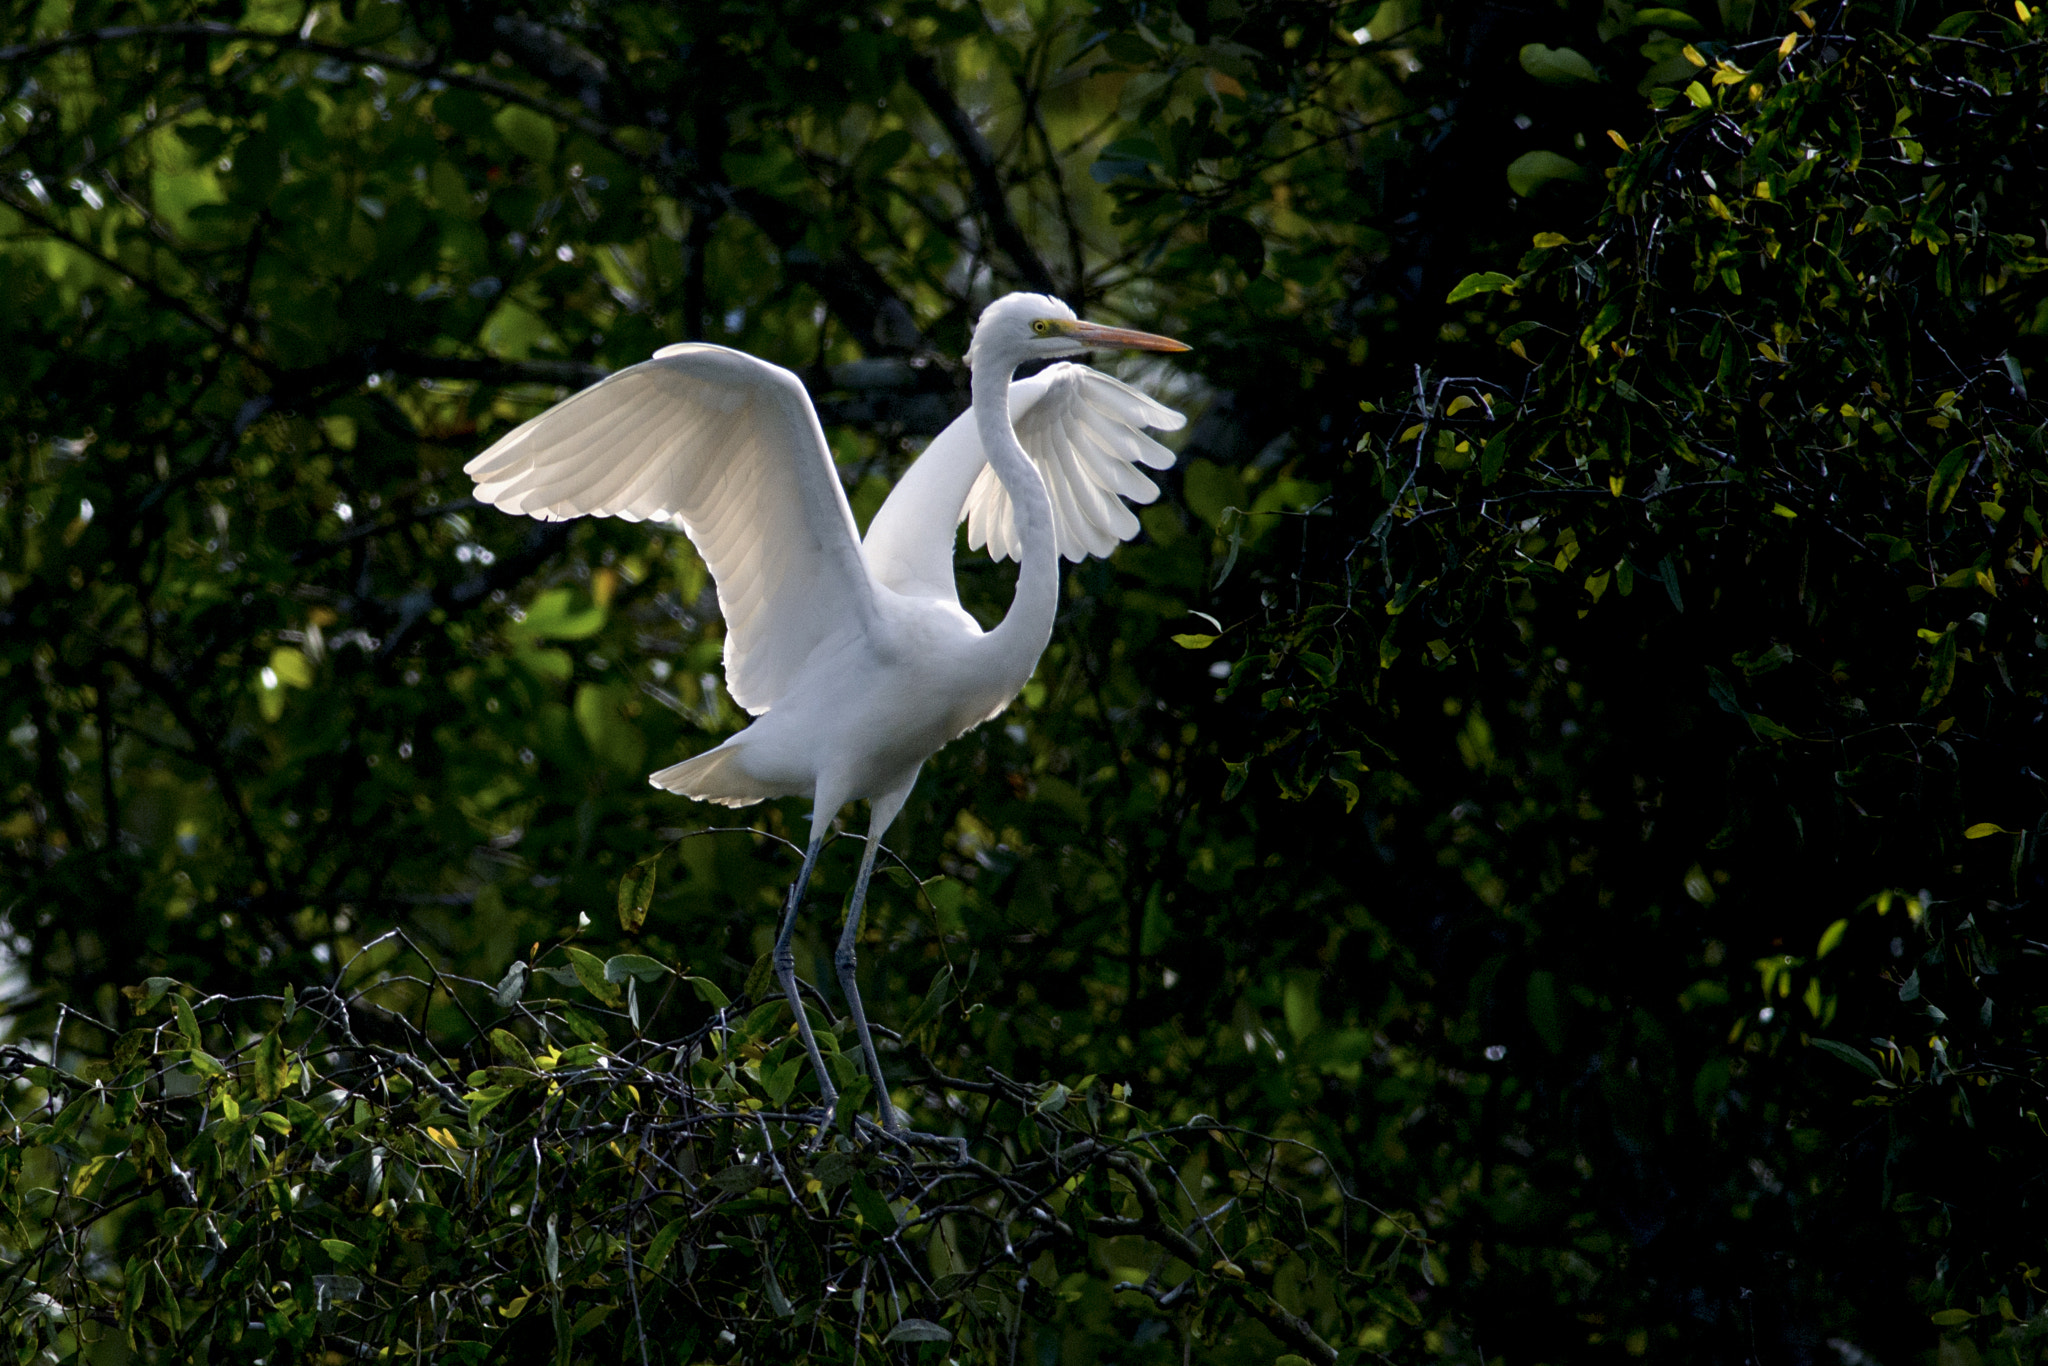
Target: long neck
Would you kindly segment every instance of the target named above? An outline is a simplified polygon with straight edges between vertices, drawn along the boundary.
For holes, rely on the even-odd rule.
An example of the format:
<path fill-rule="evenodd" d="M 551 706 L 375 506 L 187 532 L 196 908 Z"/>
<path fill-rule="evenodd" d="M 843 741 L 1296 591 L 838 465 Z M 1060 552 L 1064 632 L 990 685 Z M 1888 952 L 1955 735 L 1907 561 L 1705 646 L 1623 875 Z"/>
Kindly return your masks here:
<path fill-rule="evenodd" d="M 1001 623 L 985 638 L 984 647 L 993 657 L 992 672 L 1012 686 L 1004 701 L 1024 686 L 1049 640 L 1058 605 L 1060 576 L 1051 504 L 1043 479 L 1017 440 L 1010 416 L 1009 395 L 1014 364 L 998 361 L 977 364 L 972 371 L 972 404 L 985 457 L 1009 495 L 1022 549 L 1018 579 L 1013 603 Z"/>

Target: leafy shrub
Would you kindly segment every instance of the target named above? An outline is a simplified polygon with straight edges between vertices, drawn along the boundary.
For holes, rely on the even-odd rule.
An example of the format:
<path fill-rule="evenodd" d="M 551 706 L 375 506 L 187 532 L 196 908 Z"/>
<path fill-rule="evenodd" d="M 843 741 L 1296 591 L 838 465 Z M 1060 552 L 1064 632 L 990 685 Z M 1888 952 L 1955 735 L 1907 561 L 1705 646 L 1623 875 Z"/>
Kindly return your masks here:
<path fill-rule="evenodd" d="M 1470 328 L 1509 348 L 1501 377 L 1419 372 L 1411 394 L 1377 409 L 1314 545 L 1320 580 L 1299 611 L 1271 614 L 1232 679 L 1261 705 L 1261 733 L 1228 781 L 1397 813 L 1424 790 L 1461 792 L 1431 840 L 1527 951 L 1523 997 L 1536 1048 L 1558 1056 L 1558 1104 L 1579 1124 L 1612 1125 L 1631 1184 L 1617 1214 L 1641 1238 L 1711 1246 L 1770 1207 L 1783 1210 L 1787 1257 L 1821 1256 L 1835 1217 L 1899 1248 L 1920 1322 L 2019 1350 L 2048 1313 L 2030 1269 L 2038 1254 L 2044 999 L 2028 914 L 2039 912 L 2048 804 L 2041 769 L 2048 444 L 2035 398 L 2048 318 L 2043 16 L 2022 9 L 2022 21 L 1964 13 L 1924 37 L 1806 26 L 1765 42 L 1702 41 L 1686 50 L 1694 79 L 1656 94 L 1664 113 L 1624 151 L 1592 229 L 1540 234 L 1514 271 L 1476 271 L 1450 293 Z M 1754 1172 L 1696 1177 L 1726 1201 L 1669 1233 L 1683 1126 L 1705 1121 L 1727 1138 L 1755 1105 Z M 1424 709 L 1445 711 L 1462 767 L 1439 779 L 1413 762 Z M 1589 1115 L 1571 1095 L 1573 1067 L 1604 1073 L 1618 1056 L 1630 1067 Z M 1681 1084 L 1667 1097 L 1632 1079 L 1638 1059 Z M 1827 1289 L 1785 1287 L 1825 1324 Z"/>
<path fill-rule="evenodd" d="M 808 1066 L 780 995 L 755 1005 L 637 953 L 602 960 L 571 942 L 511 968 L 496 986 L 437 972 L 393 933 L 326 985 L 272 997 L 204 997 L 164 977 L 130 989 L 137 1023 L 79 1075 L 6 1049 L 0 1077 L 15 1083 L 10 1143 L 0 1151 L 0 1319 L 22 1362 L 90 1360 L 121 1340 L 143 1361 L 280 1361 L 392 1355 L 428 1360 L 741 1361 L 788 1355 L 919 1360 L 916 1344 L 942 1343 L 948 1360 L 992 1362 L 1133 1344 L 1142 1360 L 1271 1361 L 1276 1350 L 1335 1361 L 1328 1338 L 1401 1334 L 1420 1318 L 1401 1286 L 1430 1255 L 1414 1216 L 1374 1210 L 1343 1189 L 1326 1156 L 1203 1116 L 1163 1125 L 1135 1107 L 1122 1082 L 1025 1083 L 988 1068 L 979 1080 L 938 1075 L 908 1090 L 933 1134 L 891 1140 L 858 1113 L 867 1093 L 822 1006 L 813 1024 L 847 1095 L 824 1127 L 798 1096 Z M 906 1032 L 930 1042 L 957 996 L 944 973 Z M 1350 1234 L 1354 1207 L 1378 1221 L 1373 1237 Z"/>

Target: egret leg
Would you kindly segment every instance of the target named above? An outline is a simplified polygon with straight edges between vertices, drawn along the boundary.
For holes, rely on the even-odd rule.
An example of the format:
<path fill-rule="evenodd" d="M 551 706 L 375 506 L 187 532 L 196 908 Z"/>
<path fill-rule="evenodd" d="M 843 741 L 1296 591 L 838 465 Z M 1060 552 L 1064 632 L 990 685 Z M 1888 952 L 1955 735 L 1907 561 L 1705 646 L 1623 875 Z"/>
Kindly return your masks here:
<path fill-rule="evenodd" d="M 885 1132 L 893 1135 L 901 1133 L 895 1111 L 889 1099 L 889 1090 L 882 1071 L 858 990 L 856 973 L 857 961 L 856 946 L 860 931 L 864 902 L 879 844 L 880 830 L 871 826 L 842 933 L 834 958 L 838 979 L 843 990 L 869 1075 L 873 1083 Z"/>
<path fill-rule="evenodd" d="M 870 800 L 871 822 L 844 928 L 834 957 L 837 976 L 845 995 L 868 1073 L 873 1083 L 885 1132 L 896 1137 L 901 1132 L 858 991 L 856 976 L 856 949 L 866 895 L 880 840 L 908 798 L 918 775 L 914 769 L 908 781 L 896 790 Z"/>
<path fill-rule="evenodd" d="M 836 1107 L 838 1094 L 823 1060 L 797 988 L 792 938 L 802 899 L 823 842 L 824 821 L 816 821 L 800 872 L 790 891 L 773 953 L 773 967 L 795 1018 L 800 1037 L 816 1074 L 827 1121 Z"/>

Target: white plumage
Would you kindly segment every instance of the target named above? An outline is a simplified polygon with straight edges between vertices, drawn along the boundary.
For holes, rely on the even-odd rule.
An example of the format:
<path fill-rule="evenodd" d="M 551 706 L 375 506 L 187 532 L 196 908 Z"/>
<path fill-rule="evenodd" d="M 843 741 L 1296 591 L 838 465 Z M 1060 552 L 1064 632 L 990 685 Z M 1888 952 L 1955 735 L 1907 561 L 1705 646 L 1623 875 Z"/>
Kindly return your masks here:
<path fill-rule="evenodd" d="M 467 464 L 479 501 L 546 521 L 593 514 L 635 521 L 678 518 L 713 574 L 726 623 L 727 691 L 751 714 L 770 709 L 829 629 L 846 619 L 870 620 L 873 607 L 853 519 L 809 396 L 793 373 L 736 351 L 703 343 L 665 347 L 650 361 L 619 371 L 522 425 Z"/>
<path fill-rule="evenodd" d="M 524 423 L 468 463 L 479 501 L 547 521 L 588 514 L 679 522 L 712 571 L 726 625 L 727 691 L 758 720 L 714 749 L 651 776 L 665 790 L 733 806 L 803 792 L 815 797 L 810 844 L 785 910 L 775 961 L 829 1107 L 837 1097 L 796 996 L 790 933 L 826 828 L 846 800 L 868 799 L 873 817 L 836 963 L 887 1126 L 896 1127 L 853 977 L 853 945 L 879 839 L 906 800 L 923 760 L 949 740 L 1001 711 L 1026 683 L 1049 637 L 1059 595 L 1059 560 L 1106 554 L 1140 528 L 1123 499 L 1149 503 L 1159 491 L 1138 467 L 1168 468 L 1174 457 L 1143 429 L 1175 429 L 1185 419 L 1126 385 L 1085 367 L 1063 363 L 1013 385 L 1019 364 L 1096 347 L 1186 350 L 1172 339 L 1081 322 L 1058 299 L 1017 293 L 985 309 L 969 351 L 973 406 L 933 441 L 884 502 L 862 543 L 814 408 L 795 374 L 737 351 L 698 342 L 667 347 Z M 970 545 L 1020 562 L 1017 593 L 1002 623 L 986 633 L 959 605 L 953 575 L 955 527 L 966 520 Z"/>
<path fill-rule="evenodd" d="M 1012 416 L 1020 442 L 1044 478 L 1052 502 L 1058 552 L 1069 561 L 1105 556 L 1139 530 L 1139 521 L 1121 499 L 1149 505 L 1160 491 L 1137 467 L 1170 468 L 1175 458 L 1171 451 L 1145 434 L 1144 429 L 1177 430 L 1185 417 L 1115 379 L 1083 366 L 1063 363 L 1012 387 Z M 969 492 L 965 509 L 970 549 L 986 548 L 997 559 L 1019 559 L 1023 553 L 1008 492 L 990 467 L 984 466 Z"/>

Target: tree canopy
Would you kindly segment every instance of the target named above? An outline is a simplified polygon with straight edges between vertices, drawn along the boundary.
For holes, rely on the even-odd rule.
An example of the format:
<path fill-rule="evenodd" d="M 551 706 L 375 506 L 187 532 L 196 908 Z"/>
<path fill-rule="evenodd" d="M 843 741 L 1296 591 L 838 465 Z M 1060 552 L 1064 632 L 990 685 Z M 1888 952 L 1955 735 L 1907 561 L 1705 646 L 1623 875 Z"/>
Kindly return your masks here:
<path fill-rule="evenodd" d="M 1633 7 L 1222 0 L 1012 4 L 48 3 L 12 6 L 0 40 L 0 413 L 0 922 L 1 1316 L 21 1360 L 293 1360 L 360 1351 L 456 1360 L 1451 1360 L 2039 1358 L 2043 1108 L 2042 407 L 2048 280 L 2042 17 L 2027 5 Z M 859 521 L 965 398 L 961 353 L 978 307 L 1012 287 L 1190 340 L 1195 353 L 1119 372 L 1195 418 L 1134 543 L 1069 570 L 1055 641 L 1017 704 L 928 763 L 869 905 L 862 962 L 896 1092 L 930 1145 L 804 1123 L 810 1080 L 764 959 L 806 811 L 793 801 L 724 816 L 647 789 L 643 774 L 737 730 L 707 571 L 680 533 L 608 522 L 528 524 L 475 504 L 460 465 L 514 423 L 671 340 L 718 340 L 790 366 L 812 390 Z M 827 962 L 857 845 L 829 845 L 798 954 L 828 1047 L 841 1026 Z M 1006 572 L 962 549 L 962 601 L 986 622 L 1008 603 Z"/>

